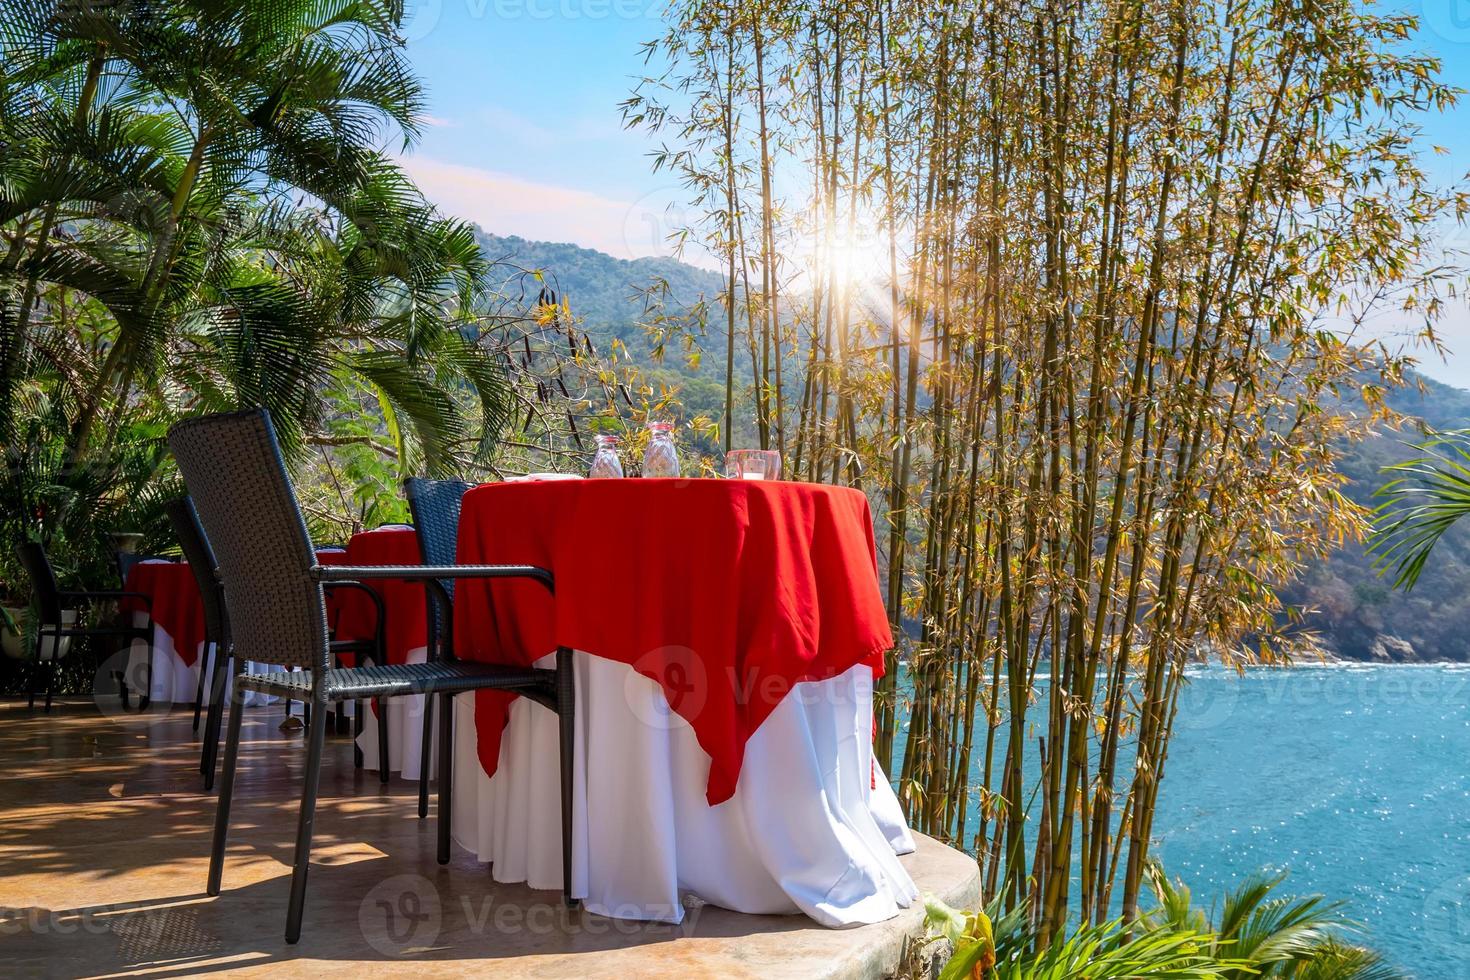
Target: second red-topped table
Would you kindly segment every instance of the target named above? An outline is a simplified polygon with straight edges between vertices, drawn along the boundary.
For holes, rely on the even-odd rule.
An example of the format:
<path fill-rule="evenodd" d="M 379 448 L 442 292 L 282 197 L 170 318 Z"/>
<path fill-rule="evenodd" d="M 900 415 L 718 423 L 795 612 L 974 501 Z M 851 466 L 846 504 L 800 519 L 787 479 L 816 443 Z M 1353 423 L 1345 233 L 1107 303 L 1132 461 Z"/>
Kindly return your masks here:
<path fill-rule="evenodd" d="M 151 613 L 153 628 L 152 643 L 135 640 L 129 651 L 126 677 L 131 688 L 148 683 L 150 700 L 156 704 L 191 704 L 198 693 L 199 661 L 205 638 L 204 611 L 191 567 L 186 563 L 149 559 L 132 564 L 126 577 L 124 589 L 150 597 L 148 610 L 139 600 L 125 599 L 120 605 L 120 611 L 131 616 L 135 625 L 145 625 Z"/>
<path fill-rule="evenodd" d="M 149 682 L 151 700 L 156 704 L 191 704 L 198 691 L 205 637 L 204 611 L 193 569 L 185 562 L 150 559 L 132 564 L 125 581 L 125 590 L 148 596 L 148 608 L 136 599 L 123 599 L 119 609 L 141 627 L 151 617 L 154 629 L 151 643 L 133 641 L 125 674 L 132 688 Z M 374 583 L 388 611 L 385 649 L 390 662 L 401 663 L 423 655 L 426 612 L 422 587 L 396 579 Z M 392 525 L 354 535 L 346 549 L 324 549 L 317 554 L 322 564 L 414 564 L 420 561 L 416 537 L 411 527 Z M 376 626 L 376 614 L 371 599 L 355 591 L 343 590 L 328 599 L 329 622 L 342 639 L 372 639 Z M 246 706 L 273 702 L 277 699 L 251 691 L 246 696 Z M 276 668 L 269 665 L 243 664 L 240 669 L 252 673 Z M 212 681 L 205 677 L 204 691 L 212 690 Z"/>
<path fill-rule="evenodd" d="M 386 661 L 395 664 L 423 662 L 426 656 L 427 605 L 423 584 L 399 579 L 374 579 L 368 584 L 381 598 L 385 615 L 384 642 Z M 414 528 L 404 525 L 390 525 L 353 534 L 343 549 L 317 552 L 321 564 L 343 564 L 356 566 L 421 564 L 421 556 Z M 389 739 L 389 768 L 415 780 L 419 774 L 424 702 L 422 695 L 388 699 Z M 377 611 L 371 599 L 354 588 L 331 590 L 327 601 L 328 622 L 337 640 L 371 640 L 375 636 Z M 375 711 L 364 712 L 364 729 L 358 740 L 365 768 L 378 769 L 378 743 Z M 356 658 L 346 655 L 343 661 L 350 667 Z"/>
<path fill-rule="evenodd" d="M 426 642 L 426 600 L 422 584 L 398 579 L 377 579 L 369 583 L 382 599 L 386 611 L 385 636 L 385 653 L 389 663 L 406 663 L 414 651 L 422 652 Z M 318 561 L 324 564 L 344 564 L 358 566 L 420 564 L 420 555 L 415 530 L 407 525 L 388 525 L 353 534 L 345 548 L 318 551 Z M 328 622 L 335 638 L 342 640 L 371 640 L 376 629 L 376 610 L 370 598 L 354 588 L 330 591 L 328 598 Z"/>
<path fill-rule="evenodd" d="M 574 648 L 577 689 L 573 888 L 593 912 L 626 918 L 681 920 L 685 896 L 750 913 L 800 912 L 835 927 L 886 919 L 918 897 L 896 855 L 914 846 L 891 790 L 872 762 L 872 684 L 893 641 L 878 586 L 871 518 L 866 498 L 852 489 L 798 483 L 706 480 L 572 480 L 486 485 L 469 491 L 463 502 L 457 560 L 463 564 L 534 564 L 554 571 L 555 596 L 528 582 L 457 582 L 455 643 L 462 658 L 550 666 L 557 645 Z M 485 692 L 457 699 L 454 832 L 458 841 L 491 865 L 496 879 L 555 889 L 560 883 L 556 721 L 550 711 L 523 699 Z"/>

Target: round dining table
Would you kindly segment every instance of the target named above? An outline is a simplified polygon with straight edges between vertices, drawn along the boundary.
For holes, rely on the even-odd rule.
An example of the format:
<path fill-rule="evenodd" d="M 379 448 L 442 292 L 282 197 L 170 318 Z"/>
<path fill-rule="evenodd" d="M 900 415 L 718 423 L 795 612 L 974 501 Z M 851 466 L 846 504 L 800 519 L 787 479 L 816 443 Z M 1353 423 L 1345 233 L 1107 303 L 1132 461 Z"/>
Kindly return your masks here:
<path fill-rule="evenodd" d="M 151 613 L 153 631 L 151 643 L 136 639 L 129 650 L 125 676 L 132 688 L 148 681 L 153 704 L 191 704 L 199 689 L 199 673 L 204 667 L 205 618 L 197 581 L 188 562 L 150 559 L 132 564 L 125 581 L 125 590 L 148 596 L 148 606 L 136 598 L 124 598 L 119 609 L 140 626 L 147 624 Z M 426 604 L 421 584 L 397 580 L 378 580 L 372 586 L 382 599 L 385 612 L 385 658 L 391 663 L 421 662 L 425 655 Z M 316 553 L 320 564 L 418 564 L 419 553 L 415 531 L 408 525 L 387 525 L 353 534 L 345 548 L 322 548 Z M 332 590 L 326 598 L 328 622 L 336 639 L 371 640 L 377 629 L 377 610 L 372 600 L 357 590 Z M 391 700 L 389 709 L 406 724 L 422 717 L 422 697 Z M 274 703 L 279 699 L 253 691 L 246 693 L 245 706 Z M 251 674 L 280 668 L 274 665 L 247 663 L 239 668 Z M 409 744 L 394 745 L 418 756 L 418 734 L 411 734 Z M 206 675 L 203 690 L 212 691 L 212 680 Z M 343 660 L 350 667 L 355 661 L 349 653 Z M 376 767 L 376 741 L 370 763 Z M 417 762 L 410 760 L 415 778 Z M 344 706 L 349 715 L 354 706 Z"/>
<path fill-rule="evenodd" d="M 187 562 L 150 558 L 131 565 L 125 580 L 125 591 L 148 596 L 148 605 L 131 596 L 120 601 L 120 613 L 130 616 L 135 626 L 153 625 L 151 641 L 134 640 L 127 653 L 125 677 L 129 687 L 136 690 L 148 683 L 151 702 L 156 705 L 190 705 L 198 695 L 213 691 L 212 671 L 219 665 L 216 657 L 205 658 L 205 615 L 195 575 Z M 255 691 L 248 691 L 243 704 L 248 707 L 274 703 L 278 698 Z M 251 674 L 277 669 L 274 665 L 247 663 L 239 668 Z M 199 673 L 205 672 L 202 686 Z M 226 699 L 231 688 L 227 682 Z"/>
<path fill-rule="evenodd" d="M 151 615 L 153 631 L 151 644 L 137 639 L 129 647 L 125 676 L 130 687 L 137 688 L 148 682 L 150 700 L 156 704 L 192 703 L 198 690 L 198 675 L 205 637 L 204 610 L 192 569 L 187 563 L 148 558 L 129 567 L 124 586 L 126 591 L 148 596 L 147 608 L 140 600 L 129 597 L 119 603 L 120 612 L 131 617 L 135 626 L 146 626 Z"/>
<path fill-rule="evenodd" d="M 897 857 L 915 847 L 893 792 L 874 759 L 872 690 L 893 640 L 879 588 L 871 516 L 866 498 L 854 489 L 780 481 L 633 479 L 505 482 L 472 488 L 464 498 L 456 554 L 460 564 L 532 564 L 552 570 L 554 593 L 526 580 L 458 580 L 454 636 L 458 657 L 491 662 L 552 667 L 558 646 L 573 649 L 576 690 L 572 892 L 593 912 L 621 918 L 680 922 L 692 901 L 750 913 L 797 913 L 834 927 L 885 920 L 918 899 L 914 883 Z M 453 836 L 490 867 L 496 880 L 552 890 L 561 884 L 557 719 L 543 706 L 504 692 L 474 692 L 455 698 Z M 408 777 L 417 772 L 416 725 L 390 727 L 390 749 Z M 376 737 L 366 730 L 359 743 L 367 753 Z"/>
<path fill-rule="evenodd" d="M 382 602 L 385 659 L 391 664 L 422 663 L 427 655 L 427 599 L 422 582 L 398 579 L 374 579 L 368 584 Z M 389 769 L 411 779 L 419 778 L 425 699 L 421 694 L 393 698 L 364 712 L 364 730 L 358 740 L 365 769 L 378 769 L 377 711 L 386 710 L 389 720 Z M 319 563 L 359 566 L 421 564 L 421 554 L 414 529 L 410 525 L 392 524 L 352 534 L 344 549 L 318 550 Z M 370 598 L 354 588 L 328 590 L 326 601 L 329 626 L 335 639 L 352 641 L 373 640 L 377 627 L 377 608 Z M 350 654 L 342 656 L 345 665 L 354 666 L 357 659 Z M 356 706 L 348 704 L 343 709 L 350 714 Z"/>

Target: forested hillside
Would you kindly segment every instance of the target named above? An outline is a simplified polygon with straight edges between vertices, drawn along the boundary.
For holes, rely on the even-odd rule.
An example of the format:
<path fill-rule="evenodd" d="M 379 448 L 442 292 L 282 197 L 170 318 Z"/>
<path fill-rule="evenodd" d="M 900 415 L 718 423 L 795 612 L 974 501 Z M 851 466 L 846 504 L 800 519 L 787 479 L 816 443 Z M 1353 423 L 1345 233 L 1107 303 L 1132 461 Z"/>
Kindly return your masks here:
<path fill-rule="evenodd" d="M 675 339 L 666 340 L 662 363 L 649 371 L 654 378 L 680 386 L 680 399 L 687 413 L 719 418 L 723 403 L 724 338 L 720 328 L 720 275 L 668 258 L 620 259 L 572 244 L 536 242 L 479 231 L 478 238 L 488 256 L 522 268 L 541 270 L 601 348 L 618 339 L 632 354 L 651 357 L 659 341 L 642 325 L 706 302 L 710 308 L 711 329 L 699 339 L 704 358 L 690 362 Z M 1470 661 L 1470 526 L 1458 526 L 1447 534 L 1416 587 L 1409 593 L 1396 592 L 1373 570 L 1361 544 L 1348 544 L 1327 561 L 1310 569 L 1300 582 L 1285 591 L 1288 603 L 1309 609 L 1303 626 L 1317 633 L 1327 650 L 1344 659 L 1409 661 L 1430 660 Z M 1372 493 L 1386 481 L 1379 469 L 1414 454 L 1409 445 L 1421 436 L 1414 428 L 1407 428 L 1346 447 L 1340 468 L 1350 479 L 1344 491 L 1358 503 L 1373 506 Z M 1392 394 L 1390 405 L 1440 430 L 1470 426 L 1470 393 L 1418 376 L 1416 386 Z M 736 385 L 748 384 L 748 359 L 738 357 Z M 687 321 L 682 327 L 697 332 L 697 324 Z"/>
<path fill-rule="evenodd" d="M 719 318 L 720 275 L 670 258 L 654 257 L 626 260 L 572 244 L 531 241 L 514 236 L 498 236 L 477 228 L 476 236 L 486 256 L 504 265 L 508 279 L 518 270 L 540 270 L 559 299 L 565 299 L 599 348 L 606 351 L 614 340 L 621 342 L 631 354 L 647 362 L 647 375 L 653 380 L 680 387 L 679 399 L 687 416 L 704 415 L 717 420 L 723 412 L 725 338 Z M 703 332 L 698 311 L 707 304 L 715 321 L 707 335 Z M 691 358 L 680 338 L 693 337 L 702 356 Z M 666 336 L 660 351 L 658 337 L 660 323 Z M 742 374 L 735 383 L 749 383 L 749 374 Z M 736 433 L 741 436 L 743 427 L 737 419 Z M 748 360 L 740 363 L 748 371 Z"/>
<path fill-rule="evenodd" d="M 1300 583 L 1287 591 L 1289 601 L 1314 609 L 1305 624 L 1318 632 L 1330 650 L 1345 659 L 1407 661 L 1451 660 L 1470 661 L 1470 525 L 1454 525 L 1441 540 L 1417 585 L 1408 593 L 1391 590 L 1390 581 L 1377 575 L 1361 544 L 1347 544 L 1324 563 L 1309 570 Z M 1344 491 L 1357 502 L 1373 507 L 1372 493 L 1389 479 L 1380 472 L 1383 466 L 1417 455 L 1410 444 L 1423 439 L 1420 431 L 1408 427 L 1399 432 L 1387 432 L 1346 449 L 1339 467 L 1349 479 Z M 1389 400 L 1394 409 L 1417 417 L 1436 430 L 1470 427 L 1470 392 L 1416 376 L 1422 390 L 1411 388 L 1394 393 Z"/>

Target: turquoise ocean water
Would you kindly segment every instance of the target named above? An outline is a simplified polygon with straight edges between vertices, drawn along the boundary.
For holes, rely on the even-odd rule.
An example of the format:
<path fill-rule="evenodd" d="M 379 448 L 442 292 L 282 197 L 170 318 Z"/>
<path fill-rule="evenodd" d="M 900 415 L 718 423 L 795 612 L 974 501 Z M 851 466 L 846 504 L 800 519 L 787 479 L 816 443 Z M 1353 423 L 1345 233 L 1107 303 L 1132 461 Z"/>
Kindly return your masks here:
<path fill-rule="evenodd" d="M 1243 677 L 1224 667 L 1192 670 L 1168 760 L 1155 823 L 1155 850 L 1168 872 L 1189 884 L 1198 904 L 1208 905 L 1258 868 L 1291 872 L 1282 892 L 1323 894 L 1348 901 L 1348 915 L 1365 925 L 1368 941 L 1403 969 L 1422 980 L 1470 980 L 1470 667 L 1337 665 L 1250 671 Z"/>
<path fill-rule="evenodd" d="M 1187 880 L 1198 897 L 1219 895 L 1257 867 L 1290 870 L 1289 889 L 1347 899 L 1351 916 L 1366 925 L 1374 945 L 1421 980 L 1470 979 L 1470 669 L 1462 667 L 1353 665 L 1250 672 L 1242 678 L 1226 668 L 1199 671 L 1185 693 L 1156 818 L 1157 853 L 1170 873 Z"/>

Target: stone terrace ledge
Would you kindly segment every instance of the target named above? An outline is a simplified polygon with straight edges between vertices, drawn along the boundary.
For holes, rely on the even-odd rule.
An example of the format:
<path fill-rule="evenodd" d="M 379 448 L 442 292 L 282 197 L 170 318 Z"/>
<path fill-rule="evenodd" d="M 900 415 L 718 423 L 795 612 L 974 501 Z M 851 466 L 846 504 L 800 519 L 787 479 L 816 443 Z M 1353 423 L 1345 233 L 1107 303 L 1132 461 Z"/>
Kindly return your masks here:
<path fill-rule="evenodd" d="M 353 769 L 348 738 L 330 737 L 323 769 L 311 882 L 301 943 L 287 947 L 283 933 L 302 759 L 299 733 L 281 733 L 281 708 L 248 710 L 222 896 L 214 900 L 203 895 L 215 798 L 202 792 L 196 741 L 184 706 L 140 718 L 74 699 L 43 715 L 13 701 L 0 702 L 0 948 L 7 976 L 119 975 L 169 977 L 203 974 L 320 975 L 329 970 L 347 978 L 492 973 L 499 978 L 879 978 L 893 974 L 909 940 L 922 934 L 922 909 L 916 905 L 889 922 L 846 930 L 825 930 L 801 916 L 745 916 L 710 906 L 692 907 L 680 926 L 612 920 L 561 908 L 560 894 L 495 883 L 486 868 L 461 850 L 448 868 L 435 864 L 434 818 L 416 818 L 415 785 L 398 778 L 382 789 L 373 771 Z M 929 838 L 918 837 L 918 852 L 902 859 L 921 889 L 957 906 L 974 906 L 979 891 L 974 860 Z"/>

